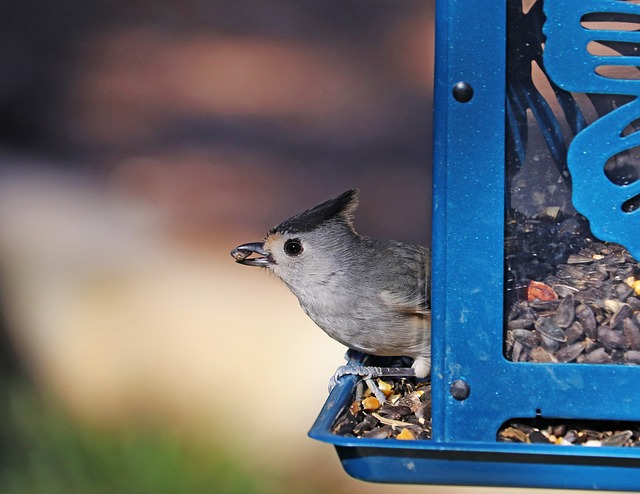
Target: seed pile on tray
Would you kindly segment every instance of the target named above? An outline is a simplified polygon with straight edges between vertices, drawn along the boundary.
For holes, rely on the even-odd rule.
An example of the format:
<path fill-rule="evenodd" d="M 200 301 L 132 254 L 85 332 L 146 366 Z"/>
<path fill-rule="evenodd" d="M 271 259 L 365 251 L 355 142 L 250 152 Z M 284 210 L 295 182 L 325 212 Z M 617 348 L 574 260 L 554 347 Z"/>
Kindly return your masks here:
<path fill-rule="evenodd" d="M 382 405 L 368 390 L 345 410 L 337 420 L 333 428 L 335 434 L 352 437 L 363 438 L 408 440 L 431 439 L 431 383 L 405 378 L 377 379 L 377 384 L 387 397 L 387 401 Z M 640 423 L 615 422 L 615 429 L 612 423 L 604 421 L 559 421 L 538 418 L 534 419 L 511 420 L 498 431 L 497 442 L 596 447 L 605 446 L 640 447 Z"/>
<path fill-rule="evenodd" d="M 555 217 L 545 216 L 525 220 L 521 218 L 508 222 L 507 237 L 507 289 L 511 291 L 506 299 L 507 305 L 506 358 L 520 362 L 556 362 L 640 364 L 640 265 L 623 246 L 598 241 L 589 234 L 581 217 L 565 217 L 558 211 Z"/>
<path fill-rule="evenodd" d="M 412 378 L 387 378 L 377 380 L 378 386 L 388 399 L 381 405 L 368 389 L 361 397 L 354 400 L 349 408 L 345 410 L 335 423 L 333 430 L 334 434 L 362 438 L 410 440 L 431 438 L 431 382 L 418 381 Z"/>
<path fill-rule="evenodd" d="M 507 424 L 499 431 L 497 436 L 498 442 L 507 442 L 536 444 L 575 445 L 592 447 L 613 446 L 636 447 L 640 446 L 640 431 L 637 423 L 633 424 L 620 423 L 616 424 L 617 428 L 613 430 L 608 427 L 607 423 L 594 421 L 590 422 L 556 423 L 536 419 L 522 422 L 512 421 Z"/>

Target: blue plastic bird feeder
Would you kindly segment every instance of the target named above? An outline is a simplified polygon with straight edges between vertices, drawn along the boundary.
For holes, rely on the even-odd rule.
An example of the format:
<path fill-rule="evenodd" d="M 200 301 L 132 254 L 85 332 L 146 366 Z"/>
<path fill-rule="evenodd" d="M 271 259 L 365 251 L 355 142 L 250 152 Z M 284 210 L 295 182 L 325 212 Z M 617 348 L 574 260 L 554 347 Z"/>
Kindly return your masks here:
<path fill-rule="evenodd" d="M 619 0 L 524 0 L 441 0 L 436 6 L 436 54 L 433 218 L 432 327 L 432 439 L 409 441 L 344 437 L 333 433 L 333 424 L 353 399 L 356 377 L 343 378 L 330 395 L 309 435 L 334 445 L 346 471 L 355 478 L 377 482 L 626 490 L 640 490 L 640 448 L 608 446 L 596 447 L 498 442 L 498 430 L 513 419 L 587 420 L 640 425 L 640 367 L 634 363 L 516 361 L 506 354 L 509 301 L 523 293 L 522 279 L 535 280 L 535 273 L 514 274 L 519 251 L 508 244 L 510 214 L 533 218 L 563 210 L 584 218 L 593 237 L 623 246 L 636 260 L 640 259 L 640 152 L 640 8 L 637 2 Z M 546 240 L 551 249 L 563 243 Z"/>

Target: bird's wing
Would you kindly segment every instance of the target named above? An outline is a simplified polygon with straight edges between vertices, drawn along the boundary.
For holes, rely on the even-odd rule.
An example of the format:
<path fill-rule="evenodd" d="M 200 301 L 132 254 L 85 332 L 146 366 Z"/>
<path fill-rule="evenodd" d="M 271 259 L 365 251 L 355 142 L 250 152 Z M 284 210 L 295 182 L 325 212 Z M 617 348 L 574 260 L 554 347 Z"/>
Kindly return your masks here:
<path fill-rule="evenodd" d="M 428 303 L 424 299 L 419 292 L 415 293 L 400 293 L 387 290 L 383 290 L 378 294 L 383 303 L 390 311 L 402 313 L 409 315 L 430 315 L 431 311 L 428 307 Z"/>
<path fill-rule="evenodd" d="M 405 263 L 405 271 L 401 270 L 391 286 L 387 287 L 379 292 L 379 296 L 382 302 L 389 310 L 410 315 L 431 315 L 430 311 L 429 268 L 430 257 L 427 250 L 416 246 L 414 251 L 407 249 L 406 255 L 411 258 L 409 262 Z M 417 266 L 421 267 L 416 271 Z"/>

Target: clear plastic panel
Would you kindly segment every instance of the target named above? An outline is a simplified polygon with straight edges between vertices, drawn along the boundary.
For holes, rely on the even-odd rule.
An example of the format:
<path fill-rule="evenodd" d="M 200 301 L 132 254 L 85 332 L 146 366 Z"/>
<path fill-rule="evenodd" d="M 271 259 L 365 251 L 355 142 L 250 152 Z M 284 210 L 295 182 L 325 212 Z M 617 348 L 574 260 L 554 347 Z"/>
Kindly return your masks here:
<path fill-rule="evenodd" d="M 545 15 L 541 0 L 509 3 L 507 100 L 505 250 L 505 357 L 510 361 L 611 364 L 640 364 L 640 269 L 637 261 L 623 245 L 600 240 L 592 233 L 589 220 L 576 210 L 575 192 L 593 184 L 571 183 L 578 174 L 570 172 L 572 145 L 575 138 L 604 116 L 636 101 L 636 95 L 570 92 L 559 87 L 545 69 Z M 627 78 L 640 76 L 640 44 L 608 41 L 604 39 L 584 44 L 584 56 L 596 54 L 611 57 L 610 65 L 597 65 L 595 77 Z M 616 143 L 612 139 L 610 155 L 592 174 L 594 180 L 601 178 L 621 190 L 637 183 L 640 176 L 640 146 L 614 148 Z M 623 30 L 636 35 L 640 27 L 640 17 L 590 14 L 579 17 L 578 28 Z M 620 139 L 634 135 L 640 127 L 639 110 L 638 115 L 621 126 Z M 640 197 L 632 196 L 617 205 L 627 215 L 640 208 Z M 637 66 L 620 66 L 615 57 L 638 52 Z M 603 193 L 602 198 L 590 197 L 597 206 L 599 200 L 606 209 L 610 193 Z M 578 176 L 582 182 L 591 179 L 584 173 Z M 596 133 L 589 138 L 597 141 L 602 134 Z"/>

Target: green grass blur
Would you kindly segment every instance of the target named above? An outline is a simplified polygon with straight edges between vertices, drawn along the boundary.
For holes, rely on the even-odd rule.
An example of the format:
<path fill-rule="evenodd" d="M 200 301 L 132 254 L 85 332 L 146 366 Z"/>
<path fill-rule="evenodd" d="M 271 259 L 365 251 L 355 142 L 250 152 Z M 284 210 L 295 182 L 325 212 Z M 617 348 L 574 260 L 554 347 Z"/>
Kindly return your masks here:
<path fill-rule="evenodd" d="M 2 445 L 0 456 L 0 491 L 4 494 L 112 494 L 158 494 L 195 493 L 264 494 L 291 492 L 287 479 L 277 477 L 277 473 L 251 471 L 242 459 L 212 446 L 197 445 L 166 431 L 154 430 L 141 431 L 140 427 L 126 426 L 108 430 L 78 423 L 48 400 L 26 385 L 4 386 L 2 425 L 0 425 Z M 321 492 L 312 487 L 304 492 Z"/>

